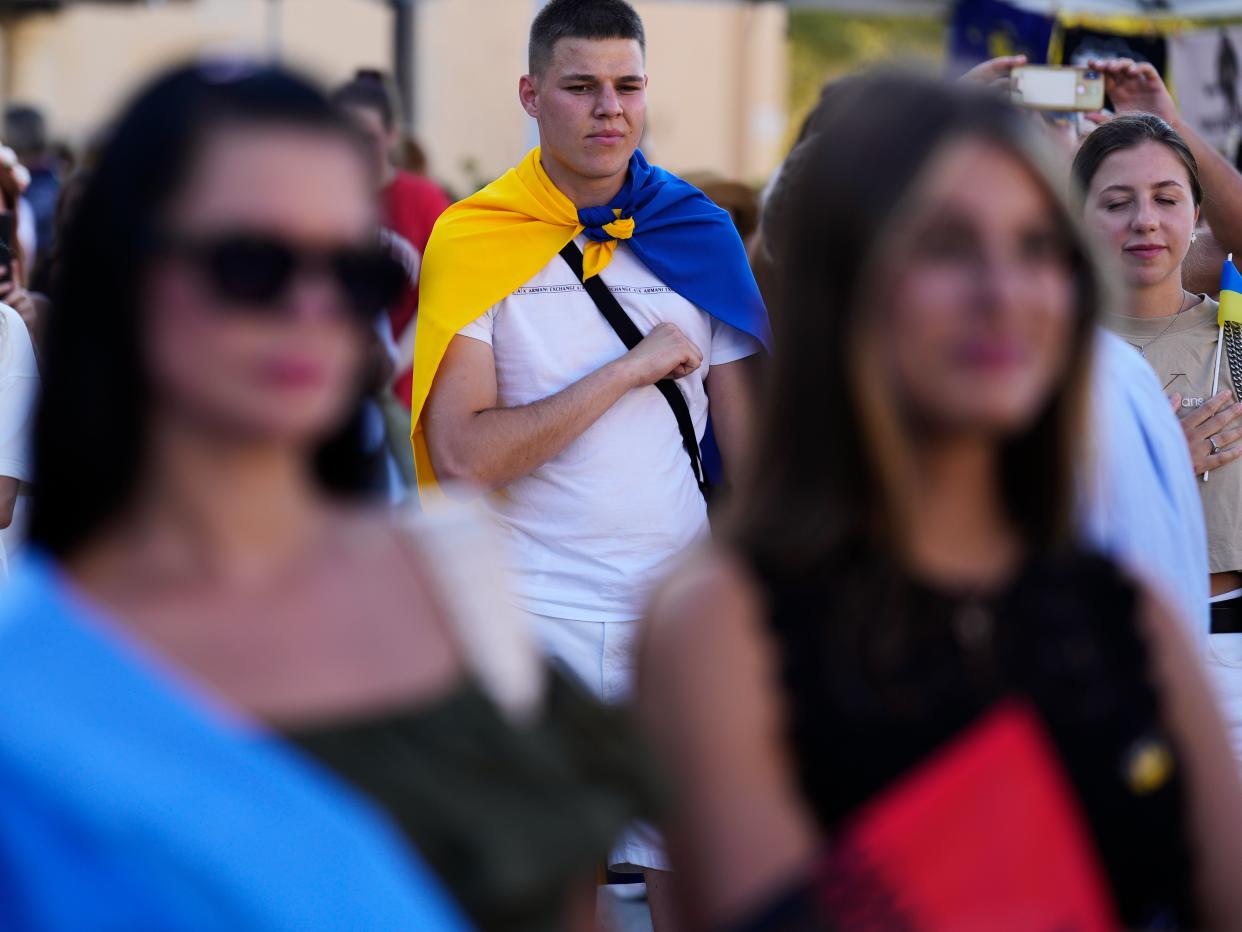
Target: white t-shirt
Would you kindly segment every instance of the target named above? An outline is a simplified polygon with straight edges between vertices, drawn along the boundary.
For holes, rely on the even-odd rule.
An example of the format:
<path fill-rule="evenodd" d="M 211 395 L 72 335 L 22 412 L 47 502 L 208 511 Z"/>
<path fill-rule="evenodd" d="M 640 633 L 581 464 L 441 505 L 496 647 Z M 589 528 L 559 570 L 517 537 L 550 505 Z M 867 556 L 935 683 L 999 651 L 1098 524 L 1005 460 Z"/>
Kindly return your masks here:
<path fill-rule="evenodd" d="M 599 622 L 632 620 L 642 616 L 648 596 L 680 551 L 707 532 L 706 510 L 671 410 L 654 385 L 629 392 L 556 457 L 489 497 L 489 504 L 510 532 L 517 601 L 528 612 L 562 618 Z M 527 283 L 459 332 L 493 346 L 500 407 L 515 407 L 547 398 L 625 354 L 625 347 L 559 255 Z M 700 440 L 706 428 L 708 405 L 704 382 L 711 367 L 753 355 L 762 348 L 754 338 L 715 320 L 665 285 L 621 242 L 602 277 L 642 334 L 667 321 L 677 325 L 703 352 L 704 364 L 680 382 Z"/>
<path fill-rule="evenodd" d="M 34 350 L 26 325 L 16 311 L 0 303 L 0 475 L 15 478 L 25 483 L 33 479 L 29 444 L 39 380 Z M 22 539 L 27 496 L 19 490 L 13 521 L 9 528 L 0 531 L 0 580 L 7 579 L 7 562 L 16 552 Z"/>

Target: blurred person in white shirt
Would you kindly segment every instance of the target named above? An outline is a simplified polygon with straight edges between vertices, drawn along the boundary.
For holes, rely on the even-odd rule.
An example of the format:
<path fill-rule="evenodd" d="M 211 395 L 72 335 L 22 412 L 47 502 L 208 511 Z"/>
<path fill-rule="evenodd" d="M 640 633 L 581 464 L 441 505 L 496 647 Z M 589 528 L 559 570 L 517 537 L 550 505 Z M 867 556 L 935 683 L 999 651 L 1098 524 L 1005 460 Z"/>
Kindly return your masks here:
<path fill-rule="evenodd" d="M 38 372 L 32 343 L 25 323 L 13 308 L 0 303 L 0 582 L 8 577 L 7 565 L 21 547 L 26 497 L 25 484 L 31 479 L 32 471 L 28 441 L 38 385 Z"/>

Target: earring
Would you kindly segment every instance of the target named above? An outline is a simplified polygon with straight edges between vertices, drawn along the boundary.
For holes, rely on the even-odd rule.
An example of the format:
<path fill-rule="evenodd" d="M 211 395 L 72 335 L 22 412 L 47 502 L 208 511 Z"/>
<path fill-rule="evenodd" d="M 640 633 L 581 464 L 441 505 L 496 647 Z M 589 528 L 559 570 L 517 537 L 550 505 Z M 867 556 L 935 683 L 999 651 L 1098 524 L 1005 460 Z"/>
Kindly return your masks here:
<path fill-rule="evenodd" d="M 1190 242 L 1193 243 L 1197 242 L 1198 236 L 1197 232 L 1193 232 L 1190 238 Z"/>

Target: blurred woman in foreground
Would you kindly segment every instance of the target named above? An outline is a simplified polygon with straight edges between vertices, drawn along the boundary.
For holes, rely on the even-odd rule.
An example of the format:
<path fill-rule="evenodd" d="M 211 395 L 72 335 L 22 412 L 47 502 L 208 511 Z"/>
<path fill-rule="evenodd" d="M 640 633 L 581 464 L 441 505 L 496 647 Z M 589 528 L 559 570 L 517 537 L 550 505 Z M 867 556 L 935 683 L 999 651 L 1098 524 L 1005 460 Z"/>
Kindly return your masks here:
<path fill-rule="evenodd" d="M 503 617 L 467 612 L 505 650 L 503 683 L 481 673 L 477 638 L 457 627 L 464 565 L 480 553 L 404 529 L 359 496 L 371 485 L 357 425 L 369 328 L 404 281 L 377 243 L 371 167 L 355 131 L 318 90 L 280 71 L 221 62 L 174 72 L 153 84 L 122 116 L 67 231 L 46 338 L 44 388 L 36 425 L 32 544 L 41 551 L 0 600 L 0 678 L 17 701 L 0 709 L 0 864 L 0 926 L 21 928 L 456 929 L 465 925 L 413 851 L 423 856 L 475 921 L 489 929 L 554 929 L 570 923 L 614 834 L 637 812 L 640 795 L 608 754 L 631 755 L 593 706 L 543 672 Z M 586 748 L 581 730 L 606 737 Z"/>
<path fill-rule="evenodd" d="M 685 877 L 691 927 L 818 928 L 824 923 L 997 928 L 1237 925 L 1242 919 L 1235 869 L 1242 856 L 1242 794 L 1207 690 L 1170 614 L 1112 564 L 1081 549 L 1073 514 L 1090 341 L 1103 297 L 1100 282 L 1066 209 L 1027 152 L 1026 125 L 1006 104 L 919 80 L 890 76 L 850 80 L 827 92 L 788 163 L 765 219 L 776 341 L 763 452 L 720 544 L 667 585 L 652 609 L 644 660 L 643 718 L 686 789 L 669 830 L 672 853 Z"/>

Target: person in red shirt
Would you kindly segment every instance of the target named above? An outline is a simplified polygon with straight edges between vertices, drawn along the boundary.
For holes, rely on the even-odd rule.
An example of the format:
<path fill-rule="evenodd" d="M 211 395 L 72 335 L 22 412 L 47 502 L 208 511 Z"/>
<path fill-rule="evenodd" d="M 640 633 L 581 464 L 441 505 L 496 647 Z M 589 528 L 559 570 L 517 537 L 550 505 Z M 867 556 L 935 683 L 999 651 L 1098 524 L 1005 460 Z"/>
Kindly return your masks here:
<path fill-rule="evenodd" d="M 400 170 L 393 164 L 392 155 L 399 140 L 397 112 L 386 78 L 378 70 L 358 70 L 353 79 L 338 88 L 333 95 L 334 102 L 348 114 L 371 143 L 379 173 L 382 217 L 387 243 L 408 269 L 410 282 L 397 304 L 388 309 L 388 317 L 397 357 L 397 376 L 390 393 L 382 399 L 390 437 L 390 445 L 408 485 L 415 483 L 409 436 L 414 334 L 418 303 L 418 276 L 421 259 L 435 221 L 449 205 L 449 198 L 436 183 L 425 176 Z"/>

